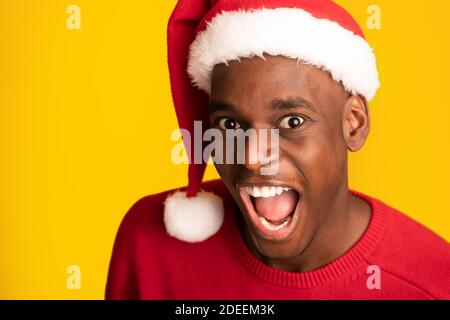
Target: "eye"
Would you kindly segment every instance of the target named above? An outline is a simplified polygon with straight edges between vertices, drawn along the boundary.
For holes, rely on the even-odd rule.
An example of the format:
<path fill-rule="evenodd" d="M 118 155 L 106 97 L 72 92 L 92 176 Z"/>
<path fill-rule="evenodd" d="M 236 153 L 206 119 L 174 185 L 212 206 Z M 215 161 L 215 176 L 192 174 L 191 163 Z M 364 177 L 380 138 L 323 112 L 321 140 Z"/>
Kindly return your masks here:
<path fill-rule="evenodd" d="M 288 116 L 284 118 L 283 118 L 280 123 L 280 127 L 283 128 L 289 129 L 293 129 L 297 128 L 301 126 L 305 120 L 303 117 L 299 116 Z"/>
<path fill-rule="evenodd" d="M 234 120 L 230 118 L 222 118 L 219 122 L 219 127 L 226 130 L 227 129 L 234 130 L 240 127 L 238 123 Z"/>

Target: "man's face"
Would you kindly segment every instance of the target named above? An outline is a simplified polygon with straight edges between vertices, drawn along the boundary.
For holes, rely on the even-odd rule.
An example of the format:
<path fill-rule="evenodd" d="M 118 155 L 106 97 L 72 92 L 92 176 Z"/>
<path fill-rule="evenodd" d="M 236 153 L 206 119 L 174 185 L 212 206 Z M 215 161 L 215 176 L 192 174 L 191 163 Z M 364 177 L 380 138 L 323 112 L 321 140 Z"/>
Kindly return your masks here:
<path fill-rule="evenodd" d="M 236 128 L 249 129 L 279 129 L 279 169 L 273 176 L 261 175 L 262 163 L 228 164 L 216 164 L 216 168 L 238 205 L 246 222 L 248 235 L 252 245 L 261 255 L 276 259 L 293 258 L 303 253 L 313 241 L 319 241 L 332 231 L 337 218 L 333 214 L 333 206 L 339 205 L 339 199 L 347 190 L 347 123 L 349 119 L 344 111 L 350 96 L 339 83 L 335 82 L 328 73 L 312 66 L 299 63 L 295 60 L 279 56 L 265 56 L 265 61 L 259 57 L 217 65 L 213 71 L 210 104 L 210 127 L 223 130 Z M 247 146 L 245 151 L 247 156 L 251 149 Z M 261 187 L 274 187 L 265 191 Z"/>

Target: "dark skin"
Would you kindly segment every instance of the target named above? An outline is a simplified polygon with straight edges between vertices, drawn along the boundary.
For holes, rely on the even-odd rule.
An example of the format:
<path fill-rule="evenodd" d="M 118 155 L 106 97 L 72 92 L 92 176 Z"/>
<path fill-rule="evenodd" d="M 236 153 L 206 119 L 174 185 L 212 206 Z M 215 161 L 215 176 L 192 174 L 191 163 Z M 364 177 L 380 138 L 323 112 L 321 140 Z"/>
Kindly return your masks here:
<path fill-rule="evenodd" d="M 279 128 L 279 170 L 274 176 L 264 176 L 260 174 L 262 163 L 250 164 L 215 164 L 218 172 L 241 210 L 241 229 L 245 242 L 254 255 L 265 264 L 284 271 L 302 272 L 320 268 L 343 254 L 358 241 L 366 229 L 370 220 L 371 208 L 365 201 L 348 193 L 348 152 L 358 151 L 364 144 L 369 133 L 370 125 L 367 101 L 361 96 L 347 93 L 341 84 L 333 80 L 328 72 L 286 57 L 265 55 L 265 60 L 259 57 L 247 58 L 225 64 L 216 65 L 213 71 L 209 115 L 211 127 L 222 129 L 237 127 L 244 129 Z M 301 195 L 297 224 L 288 238 L 280 240 L 267 239 L 258 234 L 251 222 L 237 185 L 270 185 L 274 183 L 287 184 Z"/>

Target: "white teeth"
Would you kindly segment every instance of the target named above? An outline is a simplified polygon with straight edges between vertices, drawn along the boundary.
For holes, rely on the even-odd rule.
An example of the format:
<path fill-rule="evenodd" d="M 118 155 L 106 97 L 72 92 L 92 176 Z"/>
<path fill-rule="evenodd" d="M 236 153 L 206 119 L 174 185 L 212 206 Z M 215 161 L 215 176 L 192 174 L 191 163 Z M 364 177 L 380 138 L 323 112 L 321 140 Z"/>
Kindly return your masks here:
<path fill-rule="evenodd" d="M 268 197 L 272 196 L 271 187 L 262 187 L 261 192 L 261 196 L 264 197 Z"/>
<path fill-rule="evenodd" d="M 249 194 L 253 197 L 265 197 L 263 198 L 273 197 L 277 195 L 280 195 L 282 192 L 291 190 L 290 188 L 282 187 L 268 186 L 264 186 L 262 187 L 244 187 L 243 189 Z"/>
<path fill-rule="evenodd" d="M 280 230 L 281 229 L 287 225 L 289 223 L 290 219 L 289 216 L 282 224 L 278 225 L 275 225 L 266 220 L 263 216 L 258 215 L 259 219 L 264 227 L 269 230 L 274 231 Z"/>

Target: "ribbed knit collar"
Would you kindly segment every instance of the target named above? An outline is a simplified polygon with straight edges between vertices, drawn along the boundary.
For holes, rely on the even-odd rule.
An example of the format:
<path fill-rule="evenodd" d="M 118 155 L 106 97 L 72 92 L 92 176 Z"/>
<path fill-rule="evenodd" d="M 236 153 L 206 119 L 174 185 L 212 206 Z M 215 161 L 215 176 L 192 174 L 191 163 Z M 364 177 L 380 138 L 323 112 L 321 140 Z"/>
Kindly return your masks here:
<path fill-rule="evenodd" d="M 276 269 L 265 264 L 256 258 L 251 252 L 247 246 L 239 230 L 237 214 L 240 214 L 238 210 L 230 210 L 229 214 L 225 220 L 223 228 L 227 238 L 238 260 L 253 274 L 262 280 L 272 284 L 286 287 L 303 288 L 312 288 L 332 281 L 353 270 L 369 255 L 376 249 L 380 242 L 387 224 L 389 207 L 378 200 L 356 191 L 350 190 L 349 192 L 359 197 L 369 203 L 372 209 L 372 213 L 369 224 L 361 238 L 345 253 L 336 259 L 324 266 L 317 269 L 305 272 L 290 272 Z M 230 209 L 237 206 L 230 207 Z"/>

